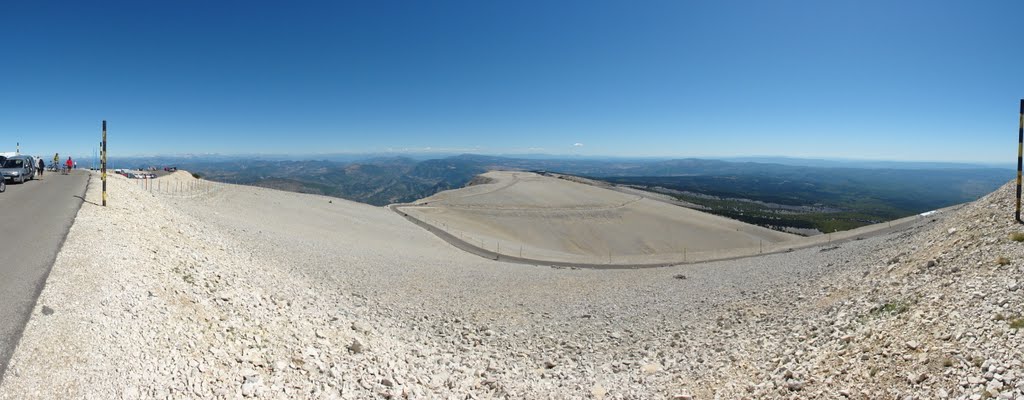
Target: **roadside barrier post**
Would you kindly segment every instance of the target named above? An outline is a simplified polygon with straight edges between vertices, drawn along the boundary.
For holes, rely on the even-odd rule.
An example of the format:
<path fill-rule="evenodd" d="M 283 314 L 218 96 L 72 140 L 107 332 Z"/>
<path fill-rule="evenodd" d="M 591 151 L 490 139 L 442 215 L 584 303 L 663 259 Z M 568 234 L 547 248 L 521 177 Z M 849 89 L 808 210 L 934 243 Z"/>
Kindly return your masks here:
<path fill-rule="evenodd" d="M 1018 154 L 1017 165 L 1016 188 L 1016 203 L 1015 218 L 1018 223 L 1022 223 L 1020 214 L 1021 206 L 1021 187 L 1022 165 L 1022 156 L 1024 152 L 1024 99 L 1020 99 L 1019 125 L 1018 138 Z"/>
<path fill-rule="evenodd" d="M 107 175 L 106 171 L 107 151 L 107 134 L 106 121 L 103 119 L 102 123 L 101 164 L 102 197 L 102 206 L 107 206 Z"/>

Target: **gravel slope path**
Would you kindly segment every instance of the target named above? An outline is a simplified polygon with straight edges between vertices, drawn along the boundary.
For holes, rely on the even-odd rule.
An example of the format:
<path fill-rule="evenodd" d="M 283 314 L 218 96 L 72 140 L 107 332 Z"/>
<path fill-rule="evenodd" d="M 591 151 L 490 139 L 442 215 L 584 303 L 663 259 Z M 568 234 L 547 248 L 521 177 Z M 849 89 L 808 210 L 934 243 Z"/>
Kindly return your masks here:
<path fill-rule="evenodd" d="M 726 251 L 739 248 L 757 252 L 759 247 L 799 239 L 797 235 L 777 231 L 639 196 L 564 179 L 517 171 L 492 171 L 481 175 L 487 183 L 442 192 L 402 207 L 401 211 L 484 249 L 522 258 L 573 263 L 655 264 L 677 262 L 684 259 L 684 252 Z"/>
<path fill-rule="evenodd" d="M 0 388 L 0 399 L 43 398 L 552 398 L 644 399 L 649 398 L 1024 398 L 1023 338 L 1015 327 L 1024 310 L 1018 279 L 1024 265 L 1024 246 L 1008 237 L 1020 228 L 1007 218 L 1012 191 L 1008 186 L 956 212 L 942 213 L 890 234 L 842 244 L 746 259 L 643 270 L 590 270 L 506 264 L 466 254 L 387 210 L 331 198 L 220 184 L 203 192 L 160 195 L 143 191 L 136 183 L 115 176 L 111 181 L 111 208 L 82 207 Z M 87 199 L 98 197 L 92 184 Z"/>

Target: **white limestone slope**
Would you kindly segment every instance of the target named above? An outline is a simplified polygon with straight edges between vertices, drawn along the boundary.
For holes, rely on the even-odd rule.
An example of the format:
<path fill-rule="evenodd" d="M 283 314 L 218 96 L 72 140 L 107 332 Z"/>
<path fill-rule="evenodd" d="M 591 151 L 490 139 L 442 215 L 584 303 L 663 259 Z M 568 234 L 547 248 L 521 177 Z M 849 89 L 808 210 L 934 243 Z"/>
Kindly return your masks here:
<path fill-rule="evenodd" d="M 232 185 L 214 185 L 191 195 L 150 193 L 136 183 L 114 175 L 110 183 L 110 207 L 99 207 L 99 184 L 93 184 L 42 293 L 0 389 L 0 399 L 65 398 L 610 398 L 1024 398 L 1024 336 L 1014 325 L 1024 314 L 1024 246 L 1008 237 L 1023 228 L 1011 221 L 1012 188 L 1008 186 L 958 211 L 938 213 L 893 233 L 841 244 L 744 259 L 643 270 L 577 270 L 502 263 L 463 253 L 386 209 L 331 198 Z"/>
<path fill-rule="evenodd" d="M 761 246 L 796 240 L 799 236 L 777 231 L 642 197 L 593 186 L 527 172 L 493 171 L 482 175 L 491 179 L 490 183 L 442 192 L 401 208 L 404 212 L 447 231 L 471 244 L 493 251 L 505 248 L 501 253 L 533 259 L 590 263 L 650 263 L 684 260 L 685 250 L 691 254 L 720 249 L 724 254 L 734 249 L 756 250 Z"/>

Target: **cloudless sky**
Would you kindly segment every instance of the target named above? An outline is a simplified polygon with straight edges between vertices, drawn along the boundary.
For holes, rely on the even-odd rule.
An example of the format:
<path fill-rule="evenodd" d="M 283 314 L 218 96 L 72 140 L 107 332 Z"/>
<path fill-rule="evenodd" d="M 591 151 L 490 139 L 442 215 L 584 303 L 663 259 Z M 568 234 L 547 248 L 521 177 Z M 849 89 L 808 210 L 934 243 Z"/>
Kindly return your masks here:
<path fill-rule="evenodd" d="M 19 141 L 23 152 L 51 156 L 56 151 L 90 157 L 100 137 L 100 120 L 108 120 L 111 155 L 202 153 L 311 153 L 421 151 L 692 157 L 762 155 L 904 160 L 1007 162 L 1015 160 L 1018 105 L 1024 94 L 1024 4 L 1020 1 L 558 1 L 328 1 L 320 2 L 184 1 L 66 2 L 10 0 L 0 4 L 0 151 L 11 151 Z"/>

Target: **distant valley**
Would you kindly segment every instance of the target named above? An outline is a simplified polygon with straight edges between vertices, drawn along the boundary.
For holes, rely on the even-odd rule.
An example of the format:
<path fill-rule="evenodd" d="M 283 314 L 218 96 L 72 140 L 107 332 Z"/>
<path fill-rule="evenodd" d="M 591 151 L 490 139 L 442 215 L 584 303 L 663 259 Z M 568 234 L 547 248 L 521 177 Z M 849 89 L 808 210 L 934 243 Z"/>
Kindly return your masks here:
<path fill-rule="evenodd" d="M 146 158 L 114 160 L 114 166 L 130 168 L 170 165 L 189 170 L 211 180 L 338 197 L 374 205 L 411 202 L 445 190 L 464 187 L 476 176 L 490 170 L 521 170 L 554 172 L 585 177 L 614 184 L 666 195 L 694 208 L 762 226 L 804 234 L 845 230 L 973 200 L 990 192 L 1012 178 L 1012 170 L 975 165 L 887 163 L 880 169 L 875 162 L 861 167 L 850 161 L 829 166 L 828 162 L 799 165 L 695 159 L 664 160 L 519 158 L 473 155 L 460 155 L 436 159 L 420 160 L 404 157 L 377 157 L 348 161 L 311 161 L 180 158 Z"/>

